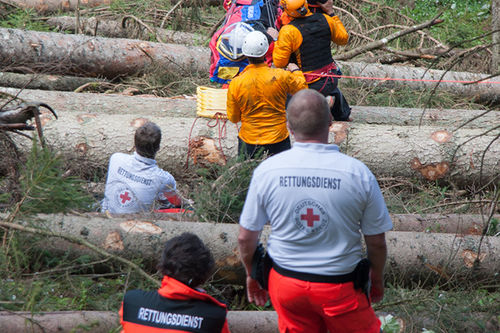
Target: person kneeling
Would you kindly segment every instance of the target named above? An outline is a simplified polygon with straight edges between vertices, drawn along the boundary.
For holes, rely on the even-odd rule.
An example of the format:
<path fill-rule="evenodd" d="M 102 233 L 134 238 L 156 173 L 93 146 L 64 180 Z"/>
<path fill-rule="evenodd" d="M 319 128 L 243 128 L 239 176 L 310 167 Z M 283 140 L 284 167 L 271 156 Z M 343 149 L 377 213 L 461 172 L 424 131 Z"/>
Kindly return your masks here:
<path fill-rule="evenodd" d="M 101 211 L 117 214 L 136 213 L 150 211 L 156 201 L 168 204 L 169 200 L 176 199 L 176 181 L 172 175 L 158 167 L 155 158 L 160 146 L 161 138 L 161 130 L 155 123 L 147 122 L 136 130 L 134 138 L 136 151 L 132 155 L 121 153 L 114 153 L 110 158 L 104 196 L 101 206 Z"/>

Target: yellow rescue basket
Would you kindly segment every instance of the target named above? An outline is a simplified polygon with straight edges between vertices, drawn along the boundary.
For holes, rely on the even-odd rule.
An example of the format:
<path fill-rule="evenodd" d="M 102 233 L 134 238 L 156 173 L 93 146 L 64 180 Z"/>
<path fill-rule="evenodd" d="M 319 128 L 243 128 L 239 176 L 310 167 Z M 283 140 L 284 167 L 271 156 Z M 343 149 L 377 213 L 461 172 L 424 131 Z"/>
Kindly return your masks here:
<path fill-rule="evenodd" d="M 226 105 L 227 97 L 227 89 L 219 89 L 202 86 L 197 87 L 197 117 L 216 118 L 222 118 L 227 119 Z"/>

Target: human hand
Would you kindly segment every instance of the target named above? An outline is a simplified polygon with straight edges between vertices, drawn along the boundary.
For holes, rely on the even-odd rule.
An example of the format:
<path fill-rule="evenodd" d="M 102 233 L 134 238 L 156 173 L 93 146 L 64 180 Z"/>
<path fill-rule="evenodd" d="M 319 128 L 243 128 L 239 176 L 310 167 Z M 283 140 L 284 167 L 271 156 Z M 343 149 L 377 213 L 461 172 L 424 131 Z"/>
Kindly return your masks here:
<path fill-rule="evenodd" d="M 319 2 L 317 2 L 317 3 L 324 13 L 325 13 L 330 16 L 332 16 L 334 15 L 333 4 L 333 0 L 328 0 L 323 3 Z"/>
<path fill-rule="evenodd" d="M 371 281 L 370 298 L 372 303 L 377 303 L 381 301 L 382 301 L 384 294 L 384 287 L 383 282 L 384 281 L 376 279 L 378 280 L 373 280 Z"/>
<path fill-rule="evenodd" d="M 270 27 L 267 29 L 267 33 L 272 37 L 275 42 L 278 38 L 279 33 L 278 30 L 272 27 Z"/>
<path fill-rule="evenodd" d="M 297 70 L 301 70 L 300 69 L 297 64 L 293 63 L 289 63 L 287 66 L 287 70 L 292 72 Z"/>
<path fill-rule="evenodd" d="M 268 292 L 265 290 L 261 288 L 260 284 L 256 280 L 249 276 L 248 275 L 246 279 L 247 291 L 247 296 L 250 303 L 254 303 L 258 306 L 264 306 L 266 303 L 268 299 Z"/>

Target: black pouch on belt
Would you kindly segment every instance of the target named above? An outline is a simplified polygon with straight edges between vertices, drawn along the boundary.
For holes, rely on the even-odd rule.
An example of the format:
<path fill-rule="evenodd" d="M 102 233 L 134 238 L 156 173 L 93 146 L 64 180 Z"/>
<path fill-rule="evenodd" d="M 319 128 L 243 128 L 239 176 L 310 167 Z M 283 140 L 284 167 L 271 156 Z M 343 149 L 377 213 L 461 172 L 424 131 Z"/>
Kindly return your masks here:
<path fill-rule="evenodd" d="M 252 260 L 252 270 L 250 275 L 253 279 L 257 280 L 262 288 L 266 290 L 268 289 L 268 279 L 270 271 L 272 267 L 272 260 L 271 258 L 261 243 L 259 243 L 254 253 Z"/>
<path fill-rule="evenodd" d="M 368 299 L 370 294 L 371 284 L 369 275 L 370 273 L 370 269 L 371 263 L 367 258 L 363 258 L 357 265 L 354 271 L 355 272 L 354 289 L 360 289 L 364 292 Z"/>

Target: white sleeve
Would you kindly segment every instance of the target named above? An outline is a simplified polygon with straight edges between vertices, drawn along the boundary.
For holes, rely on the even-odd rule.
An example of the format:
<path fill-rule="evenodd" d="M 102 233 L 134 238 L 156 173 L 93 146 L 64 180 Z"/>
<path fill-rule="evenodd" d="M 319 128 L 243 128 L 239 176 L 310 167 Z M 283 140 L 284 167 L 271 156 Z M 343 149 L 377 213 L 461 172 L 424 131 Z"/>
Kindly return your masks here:
<path fill-rule="evenodd" d="M 168 200 L 166 196 L 163 194 L 167 193 L 171 193 L 175 192 L 176 188 L 176 182 L 173 176 L 169 173 L 165 171 L 163 171 L 162 184 L 163 184 L 162 189 L 161 187 L 157 196 L 157 200 Z"/>
<path fill-rule="evenodd" d="M 266 212 L 263 204 L 263 200 L 262 196 L 263 192 L 262 185 L 258 181 L 258 175 L 256 178 L 256 172 L 254 172 L 251 180 L 249 188 L 241 215 L 239 220 L 240 225 L 246 229 L 253 231 L 260 231 L 269 219 Z"/>
<path fill-rule="evenodd" d="M 364 235 L 374 235 L 383 233 L 392 229 L 393 225 L 381 191 L 377 181 L 374 176 L 370 173 L 369 190 L 367 194 L 367 200 L 361 221 L 361 230 Z"/>

